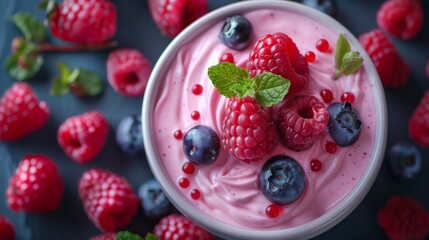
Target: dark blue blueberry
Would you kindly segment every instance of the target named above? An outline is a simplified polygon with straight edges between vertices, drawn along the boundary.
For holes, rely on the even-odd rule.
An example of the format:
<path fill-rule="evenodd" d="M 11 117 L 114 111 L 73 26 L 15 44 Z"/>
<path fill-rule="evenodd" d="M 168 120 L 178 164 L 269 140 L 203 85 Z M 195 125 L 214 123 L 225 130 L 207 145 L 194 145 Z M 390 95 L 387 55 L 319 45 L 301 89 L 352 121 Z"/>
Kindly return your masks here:
<path fill-rule="evenodd" d="M 422 164 L 421 155 L 418 149 L 415 145 L 408 143 L 400 143 L 393 145 L 390 149 L 388 156 L 388 165 L 390 170 L 392 174 L 400 179 L 407 179 L 405 180 L 413 179 L 420 173 L 422 168 Z"/>
<path fill-rule="evenodd" d="M 122 119 L 118 125 L 116 131 L 116 141 L 121 150 L 126 153 L 132 156 L 136 156 L 144 154 L 144 150 L 142 134 L 141 120 L 141 116 L 134 114 L 135 115 L 128 116 Z"/>
<path fill-rule="evenodd" d="M 158 219 L 170 213 L 172 209 L 172 205 L 162 190 L 159 184 L 154 178 L 150 180 L 145 182 L 140 186 L 138 194 L 145 214 L 148 217 L 154 219 Z"/>
<path fill-rule="evenodd" d="M 237 15 L 226 18 L 223 26 L 219 35 L 220 40 L 228 47 L 235 50 L 240 50 L 244 49 L 249 46 L 251 40 L 252 30 L 252 26 L 250 22 L 244 17 L 239 15 Z"/>
<path fill-rule="evenodd" d="M 336 4 L 334 0 L 302 0 L 302 4 L 306 5 L 312 8 L 316 9 L 325 13 L 333 17 L 335 17 L 336 13 L 336 8 L 337 10 Z"/>
<path fill-rule="evenodd" d="M 303 192 L 306 182 L 305 172 L 297 161 L 287 156 L 280 155 L 270 158 L 263 166 L 259 178 L 259 182 L 261 190 L 266 197 L 272 202 L 281 205 L 288 204 L 296 200 Z"/>
<path fill-rule="evenodd" d="M 330 115 L 328 124 L 329 132 L 332 137 L 338 146 L 348 146 L 356 142 L 360 135 L 361 130 L 363 125 L 356 110 L 352 108 L 351 102 L 346 101 L 345 103 L 336 103 L 332 104 L 328 107 L 328 111 Z"/>
<path fill-rule="evenodd" d="M 183 150 L 188 160 L 196 164 L 204 164 L 208 165 L 216 160 L 219 154 L 220 148 L 220 141 L 218 136 L 215 131 L 210 128 L 206 126 L 198 125 L 189 130 L 185 135 L 183 139 Z"/>

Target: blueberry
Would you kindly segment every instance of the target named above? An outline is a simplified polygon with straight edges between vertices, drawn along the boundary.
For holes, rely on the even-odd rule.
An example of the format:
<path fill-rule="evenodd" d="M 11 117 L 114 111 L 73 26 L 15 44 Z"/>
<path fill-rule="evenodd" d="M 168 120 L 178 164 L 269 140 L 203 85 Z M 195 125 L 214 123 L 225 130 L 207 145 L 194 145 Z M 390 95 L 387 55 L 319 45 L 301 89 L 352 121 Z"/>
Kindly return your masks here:
<path fill-rule="evenodd" d="M 413 179 L 419 174 L 422 168 L 422 164 L 421 155 L 418 149 L 415 145 L 408 143 L 400 143 L 393 145 L 390 149 L 388 156 L 388 165 L 390 170 L 392 174 L 400 179 L 404 179 L 408 180 Z"/>
<path fill-rule="evenodd" d="M 302 195 L 306 182 L 305 172 L 297 161 L 287 156 L 280 155 L 270 158 L 263 166 L 259 178 L 259 182 L 261 190 L 266 197 L 273 203 L 282 205 L 291 203 Z"/>
<path fill-rule="evenodd" d="M 218 136 L 214 130 L 206 126 L 198 125 L 189 130 L 185 135 L 183 139 L 183 150 L 188 160 L 196 164 L 203 164 L 207 165 L 215 161 L 219 155 L 220 147 L 220 141 Z"/>
<path fill-rule="evenodd" d="M 356 142 L 360 134 L 363 125 L 356 110 L 352 108 L 351 102 L 346 101 L 345 103 L 336 103 L 332 104 L 328 107 L 328 111 L 330 115 L 328 124 L 329 132 L 332 137 L 338 146 L 348 146 Z"/>
<path fill-rule="evenodd" d="M 143 183 L 140 187 L 138 193 L 144 212 L 146 216 L 152 219 L 158 219 L 170 213 L 172 206 L 170 202 L 162 190 L 159 184 L 154 178 Z"/>
<path fill-rule="evenodd" d="M 302 4 L 306 5 L 312 8 L 316 9 L 325 13 L 333 17 L 335 17 L 336 11 L 336 4 L 334 0 L 302 0 Z"/>
<path fill-rule="evenodd" d="M 140 115 L 134 114 L 122 119 L 118 125 L 116 131 L 116 141 L 121 150 L 131 156 L 136 156 L 144 154 L 143 141 L 142 134 L 141 119 Z"/>
<path fill-rule="evenodd" d="M 240 50 L 244 49 L 249 46 L 251 38 L 252 30 L 252 26 L 250 22 L 244 17 L 239 15 L 236 15 L 226 18 L 223 26 L 219 35 L 220 40 L 228 47 L 235 50 Z"/>

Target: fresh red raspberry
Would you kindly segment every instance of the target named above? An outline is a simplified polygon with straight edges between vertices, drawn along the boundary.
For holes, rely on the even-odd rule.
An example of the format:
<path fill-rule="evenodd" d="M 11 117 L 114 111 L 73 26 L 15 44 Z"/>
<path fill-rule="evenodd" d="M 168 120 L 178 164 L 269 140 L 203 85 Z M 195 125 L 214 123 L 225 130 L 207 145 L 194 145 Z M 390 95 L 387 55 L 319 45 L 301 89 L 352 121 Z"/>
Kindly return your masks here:
<path fill-rule="evenodd" d="M 9 180 L 9 184 L 6 193 L 8 207 L 15 211 L 19 211 L 22 210 L 28 212 L 45 212 L 54 210 L 58 208 L 63 195 L 64 185 L 62 178 L 59 173 L 56 163 L 51 159 L 42 155 L 26 155 L 19 164 L 13 176 Z"/>
<path fill-rule="evenodd" d="M 216 238 L 205 230 L 195 224 L 185 217 L 181 215 L 174 214 L 170 214 L 170 215 L 163 217 L 155 227 L 153 233 L 161 240 L 189 239 L 208 240 L 213 240 Z"/>
<path fill-rule="evenodd" d="M 359 38 L 360 42 L 372 60 L 376 68 L 381 80 L 382 84 L 386 87 L 394 88 L 402 86 L 406 84 L 408 80 L 410 75 L 410 71 L 408 66 L 399 53 L 394 45 L 389 39 L 383 32 L 382 30 L 376 29 L 369 32 L 362 34 Z"/>
<path fill-rule="evenodd" d="M 278 117 L 281 139 L 284 145 L 289 148 L 296 151 L 301 151 L 310 148 L 317 139 L 323 134 L 325 129 L 326 129 L 329 118 L 329 114 L 323 103 L 313 96 L 298 95 L 293 98 L 286 101 L 281 107 L 279 111 L 279 117 Z"/>
<path fill-rule="evenodd" d="M 60 125 L 57 136 L 58 143 L 69 157 L 75 161 L 82 164 L 89 162 L 100 154 L 106 141 L 108 134 L 108 123 L 103 114 L 97 111 L 91 111 L 80 115 L 70 117 Z"/>
<path fill-rule="evenodd" d="M 264 72 L 270 72 L 281 76 L 291 81 L 291 85 L 289 90 L 289 94 L 294 94 L 304 88 L 309 81 L 309 71 L 308 64 L 303 55 L 301 55 L 293 40 L 287 35 L 283 33 L 277 33 L 273 34 L 267 34 L 257 41 L 250 55 L 246 66 L 252 77 L 260 74 Z"/>
<path fill-rule="evenodd" d="M 49 26 L 54 36 L 64 41 L 83 44 L 96 44 L 105 42 L 113 36 L 116 32 L 116 23 L 117 17 L 115 4 L 108 0 L 65 0 L 53 10 L 53 14 L 49 21 Z"/>
<path fill-rule="evenodd" d="M 429 235 L 429 214 L 418 201 L 406 196 L 393 196 L 388 201 L 385 207 L 377 213 L 377 222 L 391 240 L 407 240 L 414 239 L 412 240 L 426 239 Z"/>
<path fill-rule="evenodd" d="M 396 37 L 403 39 L 410 39 L 416 36 L 420 31 L 422 27 L 423 23 L 423 12 L 421 4 L 421 1 L 413 0 L 390 0 L 384 2 L 381 6 L 377 13 L 377 23 L 382 29 Z"/>
<path fill-rule="evenodd" d="M 414 111 L 411 115 L 409 122 L 408 128 L 410 137 L 418 144 L 425 147 L 429 146 L 429 118 L 427 117 L 429 113 L 429 91 L 426 91 L 423 96 L 418 105 Z"/>
<path fill-rule="evenodd" d="M 15 238 L 15 231 L 13 226 L 11 222 L 4 216 L 0 215 L 0 240 L 14 240 Z"/>
<path fill-rule="evenodd" d="M 23 82 L 19 83 L 15 83 L 5 92 L 0 101 L 0 140 L 7 141 L 16 141 L 38 130 L 46 124 L 50 115 L 50 111 L 47 103 L 42 101 L 40 102 L 36 95 L 28 84 Z"/>
<path fill-rule="evenodd" d="M 157 0 L 149 0 L 149 6 L 152 17 L 155 22 L 160 29 L 163 34 L 169 37 L 173 38 L 179 34 L 183 29 L 202 16 L 208 12 L 208 0 L 165 0 L 161 1 Z"/>
<path fill-rule="evenodd" d="M 225 117 L 223 121 L 222 130 L 222 143 L 224 150 L 237 159 L 248 163 L 258 161 L 272 149 L 276 139 L 276 132 L 274 124 L 270 119 L 268 113 L 258 104 L 254 98 L 250 97 L 245 97 L 240 99 L 236 98 L 232 98 L 228 100 Z"/>
<path fill-rule="evenodd" d="M 95 236 L 89 239 L 92 240 L 116 240 L 116 234 L 114 233 L 104 233 L 106 234 L 102 234 Z"/>
<path fill-rule="evenodd" d="M 127 181 L 127 180 L 113 173 L 106 170 L 96 169 L 91 169 L 84 172 L 79 183 L 79 194 L 84 206 L 84 209 L 91 221 L 101 230 L 105 232 L 115 232 L 123 228 L 129 224 L 138 211 L 139 201 L 132 188 Z"/>
<path fill-rule="evenodd" d="M 109 54 L 107 61 L 107 77 L 110 84 L 115 91 L 123 95 L 132 97 L 139 96 L 143 96 L 152 68 L 150 63 L 138 50 L 132 49 L 117 49 Z"/>

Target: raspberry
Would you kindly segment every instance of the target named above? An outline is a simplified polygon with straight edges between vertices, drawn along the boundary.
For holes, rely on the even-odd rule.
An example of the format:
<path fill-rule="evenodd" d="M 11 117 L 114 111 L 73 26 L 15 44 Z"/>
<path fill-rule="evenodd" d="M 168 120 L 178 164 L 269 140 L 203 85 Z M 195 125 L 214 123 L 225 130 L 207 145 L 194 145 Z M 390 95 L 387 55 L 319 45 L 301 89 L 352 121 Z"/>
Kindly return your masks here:
<path fill-rule="evenodd" d="M 160 221 L 155 227 L 153 233 L 161 240 L 186 239 L 210 240 L 214 240 L 216 238 L 205 230 L 195 224 L 185 217 L 181 215 L 171 214 L 162 218 Z"/>
<path fill-rule="evenodd" d="M 69 42 L 85 44 L 95 44 L 104 42 L 113 36 L 116 32 L 116 21 L 117 19 L 116 8 L 114 4 L 108 0 L 65 0 L 53 10 L 53 14 L 49 21 L 49 26 L 53 35 L 61 40 Z"/>
<path fill-rule="evenodd" d="M 202 16 L 208 12 L 208 0 L 166 0 L 162 1 L 156 0 L 149 0 L 149 6 L 152 17 L 155 22 L 160 29 L 163 34 L 169 37 L 173 38 L 179 34 L 182 30 L 197 19 Z"/>
<path fill-rule="evenodd" d="M 26 155 L 19 164 L 13 176 L 9 180 L 9 184 L 6 193 L 8 207 L 15 211 L 22 210 L 28 212 L 45 212 L 57 209 L 62 199 L 64 187 L 63 181 L 60 175 L 55 162 L 46 156 L 40 155 Z"/>
<path fill-rule="evenodd" d="M 258 161 L 272 149 L 276 139 L 276 135 L 274 123 L 270 120 L 269 115 L 256 101 L 254 98 L 248 97 L 241 98 L 243 99 L 233 98 L 229 99 L 227 105 L 226 112 L 222 127 L 222 143 L 224 150 L 237 159 L 248 163 Z"/>
<path fill-rule="evenodd" d="M 137 213 L 139 205 L 139 201 L 137 197 L 127 180 L 109 171 L 98 169 L 91 169 L 84 172 L 79 183 L 79 194 L 84 206 L 84 209 L 91 221 L 101 230 L 107 232 L 114 232 L 125 227 Z"/>
<path fill-rule="evenodd" d="M 284 145 L 289 148 L 296 151 L 301 151 L 310 148 L 317 139 L 323 134 L 329 119 L 329 114 L 323 103 L 313 96 L 308 96 L 300 95 L 286 101 L 281 107 L 279 111 L 279 126 L 281 138 Z"/>
<path fill-rule="evenodd" d="M 426 117 L 429 113 L 429 91 L 426 91 L 423 96 L 418 105 L 414 111 L 411 115 L 409 122 L 408 128 L 410 137 L 418 144 L 425 147 L 429 146 L 429 118 Z"/>
<path fill-rule="evenodd" d="M 110 84 L 115 91 L 126 96 L 142 96 L 144 93 L 152 68 L 150 63 L 138 50 L 132 49 L 119 49 L 110 53 L 107 60 L 107 77 Z"/>
<path fill-rule="evenodd" d="M 393 196 L 388 201 L 385 207 L 377 213 L 377 221 L 389 238 L 393 240 L 424 239 L 429 236 L 429 213 L 424 209 L 420 203 L 409 197 L 405 196 Z"/>
<path fill-rule="evenodd" d="M 385 87 L 389 87 L 394 88 L 402 86 L 406 84 L 408 80 L 410 75 L 410 71 L 408 66 L 402 58 L 396 48 L 386 35 L 379 29 L 376 29 L 369 32 L 362 34 L 359 38 L 360 42 L 369 55 L 373 62 L 375 66 L 380 77 L 382 83 Z"/>
<path fill-rule="evenodd" d="M 0 101 L 0 140 L 7 141 L 16 141 L 38 130 L 46 124 L 50 115 L 50 111 L 47 103 L 42 101 L 40 102 L 30 86 L 26 83 L 15 83 L 5 92 Z"/>
<path fill-rule="evenodd" d="M 101 234 L 93 237 L 88 240 L 116 240 L 116 234 L 112 233 L 104 233 L 106 234 Z"/>
<path fill-rule="evenodd" d="M 420 31 L 422 27 L 423 23 L 423 12 L 421 2 L 416 0 L 390 0 L 384 2 L 380 8 L 377 13 L 377 23 L 382 29 L 396 37 L 403 39 L 410 39 L 416 36 Z"/>
<path fill-rule="evenodd" d="M 303 55 L 301 55 L 293 40 L 287 35 L 283 33 L 276 33 L 274 34 L 267 34 L 257 41 L 250 55 L 246 66 L 252 77 L 260 74 L 264 72 L 270 72 L 281 76 L 290 80 L 291 84 L 289 91 L 289 95 L 296 93 L 305 87 L 309 80 L 309 71 L 308 64 Z"/>
<path fill-rule="evenodd" d="M 13 226 L 11 222 L 4 216 L 0 215 L 0 239 L 3 240 L 14 240 L 15 238 L 15 231 Z"/>
<path fill-rule="evenodd" d="M 59 144 L 70 158 L 79 163 L 83 164 L 90 161 L 99 155 L 106 141 L 108 134 L 108 123 L 103 114 L 97 111 L 91 111 L 83 114 L 71 117 L 61 124 L 58 131 L 57 138 Z"/>

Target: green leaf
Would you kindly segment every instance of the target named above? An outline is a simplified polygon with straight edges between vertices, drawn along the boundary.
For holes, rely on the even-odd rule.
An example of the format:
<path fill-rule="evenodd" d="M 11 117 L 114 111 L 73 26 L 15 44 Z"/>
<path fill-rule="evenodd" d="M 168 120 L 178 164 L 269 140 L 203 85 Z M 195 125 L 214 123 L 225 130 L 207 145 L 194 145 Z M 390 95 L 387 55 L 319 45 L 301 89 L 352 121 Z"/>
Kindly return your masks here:
<path fill-rule="evenodd" d="M 5 69 L 8 74 L 15 79 L 20 81 L 28 79 L 35 75 L 40 69 L 43 63 L 43 59 L 41 55 L 34 52 L 36 47 L 32 44 L 27 44 L 24 48 L 12 54 L 6 59 L 5 64 Z"/>
<path fill-rule="evenodd" d="M 69 91 L 70 84 L 75 80 L 72 80 L 77 78 L 76 74 L 75 73 L 72 77 L 72 72 L 70 68 L 65 64 L 61 62 L 57 64 L 57 67 L 59 71 L 59 76 L 55 77 L 50 91 L 51 95 L 56 96 L 61 96 L 67 94 Z"/>
<path fill-rule="evenodd" d="M 290 87 L 290 81 L 278 75 L 266 72 L 256 76 L 253 78 L 255 82 L 255 97 L 257 101 L 261 106 L 268 107 L 272 106 L 281 102 L 287 93 Z"/>
<path fill-rule="evenodd" d="M 78 69 L 78 75 L 75 81 L 74 81 L 78 86 L 82 87 L 86 94 L 90 96 L 95 96 L 101 93 L 103 89 L 103 85 L 101 80 L 99 76 L 95 73 L 84 69 Z"/>
<path fill-rule="evenodd" d="M 12 16 L 11 20 L 20 30 L 24 35 L 27 40 L 39 43 L 44 41 L 46 38 L 47 32 L 45 26 L 41 23 L 35 19 L 29 14 L 27 13 L 18 13 L 13 16 Z"/>
<path fill-rule="evenodd" d="M 159 238 L 155 235 L 151 233 L 147 233 L 146 238 L 145 236 L 145 240 L 159 240 Z"/>
<path fill-rule="evenodd" d="M 335 79 L 339 78 L 340 74 L 349 75 L 355 72 L 359 69 L 363 62 L 363 60 L 360 56 L 359 52 L 349 52 L 345 54 L 343 58 L 343 62 L 341 67 L 338 71 L 335 76 Z"/>
<path fill-rule="evenodd" d="M 213 84 L 217 89 L 219 93 L 227 97 L 231 97 L 238 96 L 242 97 L 249 92 L 252 88 L 253 82 L 247 81 L 250 77 L 250 76 L 247 70 L 238 67 L 234 64 L 230 63 L 221 63 L 214 66 L 211 66 L 208 70 L 208 75 Z"/>
<path fill-rule="evenodd" d="M 336 43 L 335 56 L 335 65 L 338 70 L 342 65 L 343 58 L 346 53 L 349 52 L 350 52 L 350 45 L 346 38 L 345 38 L 343 34 L 340 34 L 338 38 Z"/>
<path fill-rule="evenodd" d="M 138 235 L 127 231 L 121 231 L 116 234 L 116 240 L 145 240 L 145 239 Z"/>

